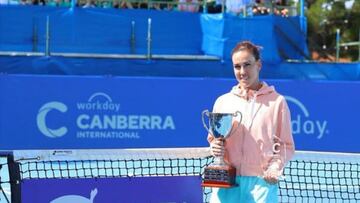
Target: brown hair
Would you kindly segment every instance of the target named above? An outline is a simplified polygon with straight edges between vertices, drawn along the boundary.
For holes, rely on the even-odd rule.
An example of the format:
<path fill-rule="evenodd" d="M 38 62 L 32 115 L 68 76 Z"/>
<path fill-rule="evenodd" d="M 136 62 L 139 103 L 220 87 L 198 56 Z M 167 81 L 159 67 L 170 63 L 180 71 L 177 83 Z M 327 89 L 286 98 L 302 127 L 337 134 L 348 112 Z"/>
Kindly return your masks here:
<path fill-rule="evenodd" d="M 233 49 L 231 53 L 231 57 L 232 56 L 237 52 L 244 50 L 246 50 L 253 54 L 254 57 L 257 62 L 260 58 L 260 51 L 261 47 L 256 45 L 249 41 L 243 41 L 238 43 L 237 44 Z"/>

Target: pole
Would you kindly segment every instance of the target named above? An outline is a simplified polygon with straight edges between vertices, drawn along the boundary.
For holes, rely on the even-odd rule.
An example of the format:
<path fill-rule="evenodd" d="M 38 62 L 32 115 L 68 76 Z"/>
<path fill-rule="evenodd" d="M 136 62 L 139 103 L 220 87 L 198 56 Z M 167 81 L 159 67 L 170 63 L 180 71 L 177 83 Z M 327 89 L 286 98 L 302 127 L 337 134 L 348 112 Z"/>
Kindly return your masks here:
<path fill-rule="evenodd" d="M 77 2 L 77 0 L 71 0 L 71 7 L 72 11 L 76 6 Z"/>
<path fill-rule="evenodd" d="M 304 18 L 304 9 L 305 5 L 304 4 L 304 0 L 300 0 L 300 17 L 303 18 Z"/>
<path fill-rule="evenodd" d="M 336 29 L 336 62 L 340 61 L 339 60 L 340 45 L 340 29 Z"/>
<path fill-rule="evenodd" d="M 130 42 L 131 50 L 131 54 L 135 54 L 135 21 L 132 21 L 131 24 L 131 37 Z"/>
<path fill-rule="evenodd" d="M 206 14 L 207 12 L 207 8 L 206 4 L 207 6 L 207 1 L 205 0 L 203 0 L 203 6 L 202 4 L 203 8 L 203 13 Z"/>
<path fill-rule="evenodd" d="M 221 8 L 222 10 L 221 11 L 223 15 L 225 12 L 225 1 L 227 0 L 222 0 L 222 7 Z"/>
<path fill-rule="evenodd" d="M 152 22 L 151 18 L 148 18 L 148 28 L 147 43 L 147 59 L 150 60 L 151 58 L 151 43 L 152 39 L 151 38 L 151 20 Z"/>
<path fill-rule="evenodd" d="M 49 16 L 47 16 L 46 23 L 46 43 L 45 52 L 45 56 L 50 56 L 50 23 Z"/>
<path fill-rule="evenodd" d="M 300 0 L 300 25 L 302 32 L 306 34 L 306 30 L 305 28 L 306 24 L 305 19 L 305 5 L 304 0 Z"/>
<path fill-rule="evenodd" d="M 21 203 L 21 193 L 20 170 L 19 165 L 18 163 L 14 161 L 14 159 L 13 155 L 8 155 L 7 160 L 8 165 L 9 177 L 11 185 L 11 202 L 14 203 Z"/>
<path fill-rule="evenodd" d="M 33 35 L 32 39 L 33 45 L 32 51 L 35 52 L 39 51 L 38 50 L 37 48 L 38 42 L 38 30 L 36 21 L 35 21 L 33 17 Z"/>
<path fill-rule="evenodd" d="M 359 33 L 358 46 L 358 60 L 360 63 L 360 27 L 359 29 Z"/>

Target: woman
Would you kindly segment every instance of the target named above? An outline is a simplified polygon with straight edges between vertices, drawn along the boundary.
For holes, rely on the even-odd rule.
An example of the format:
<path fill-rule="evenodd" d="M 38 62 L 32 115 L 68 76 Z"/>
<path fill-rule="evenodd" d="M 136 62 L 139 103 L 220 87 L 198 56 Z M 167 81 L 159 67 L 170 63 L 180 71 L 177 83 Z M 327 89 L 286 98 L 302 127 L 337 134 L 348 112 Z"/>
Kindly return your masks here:
<path fill-rule="evenodd" d="M 238 83 L 230 92 L 219 97 L 214 104 L 213 112 L 224 113 L 231 113 L 239 111 L 243 114 L 242 122 L 234 125 L 231 133 L 224 143 L 222 140 L 216 139 L 209 134 L 208 139 L 210 143 L 211 152 L 215 156 L 225 156 L 225 160 L 231 165 L 236 168 L 236 183 L 238 186 L 227 189 L 225 188 L 214 188 L 210 202 L 232 203 L 239 202 L 249 203 L 256 202 L 271 203 L 278 202 L 277 191 L 278 193 L 278 187 L 277 183 L 285 165 L 294 154 L 294 146 L 291 129 L 290 113 L 284 97 L 275 91 L 274 87 L 270 86 L 259 80 L 259 73 L 262 67 L 262 64 L 260 59 L 259 48 L 250 42 L 245 41 L 237 44 L 232 53 L 233 70 Z"/>

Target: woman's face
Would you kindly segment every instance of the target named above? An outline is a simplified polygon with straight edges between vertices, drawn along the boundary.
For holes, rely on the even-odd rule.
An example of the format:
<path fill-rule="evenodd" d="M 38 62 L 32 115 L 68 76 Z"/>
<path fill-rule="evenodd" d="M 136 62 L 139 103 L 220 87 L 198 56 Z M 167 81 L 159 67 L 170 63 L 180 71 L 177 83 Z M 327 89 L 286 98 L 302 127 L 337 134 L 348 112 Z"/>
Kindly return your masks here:
<path fill-rule="evenodd" d="M 255 58 L 252 53 L 247 50 L 240 50 L 242 51 L 238 51 L 233 54 L 232 59 L 234 71 L 235 76 L 241 88 L 256 90 L 259 86 L 259 73 L 261 69 L 261 64 L 260 60 L 256 61 Z"/>

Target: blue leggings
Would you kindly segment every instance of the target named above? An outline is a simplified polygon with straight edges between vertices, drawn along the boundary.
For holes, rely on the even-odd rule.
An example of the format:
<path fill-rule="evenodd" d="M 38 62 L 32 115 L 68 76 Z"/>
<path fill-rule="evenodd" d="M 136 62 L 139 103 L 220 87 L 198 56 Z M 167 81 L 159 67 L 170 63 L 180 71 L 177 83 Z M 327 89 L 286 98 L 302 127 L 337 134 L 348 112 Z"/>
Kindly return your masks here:
<path fill-rule="evenodd" d="M 211 196 L 210 203 L 278 203 L 278 184 L 270 184 L 266 182 L 263 178 L 252 176 L 237 176 L 236 179 L 237 187 L 227 188 L 214 188 Z"/>

